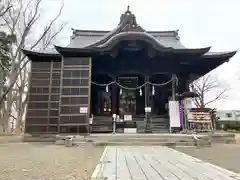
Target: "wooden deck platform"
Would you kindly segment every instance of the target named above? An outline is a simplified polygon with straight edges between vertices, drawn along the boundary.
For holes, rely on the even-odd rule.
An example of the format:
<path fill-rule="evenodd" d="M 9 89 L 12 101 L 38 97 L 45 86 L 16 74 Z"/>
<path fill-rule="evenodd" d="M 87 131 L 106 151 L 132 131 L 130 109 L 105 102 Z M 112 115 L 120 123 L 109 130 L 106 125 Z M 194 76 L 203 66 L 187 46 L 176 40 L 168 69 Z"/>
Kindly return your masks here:
<path fill-rule="evenodd" d="M 107 146 L 100 160 L 100 162 L 96 168 L 92 176 L 92 180 L 96 179 L 119 180 L 240 180 L 240 175 L 222 168 L 218 167 L 202 161 L 170 148 L 159 146 L 155 146 L 153 147 L 149 146 L 145 147 L 141 146 L 136 147 L 136 146 L 131 147 L 129 146 Z"/>

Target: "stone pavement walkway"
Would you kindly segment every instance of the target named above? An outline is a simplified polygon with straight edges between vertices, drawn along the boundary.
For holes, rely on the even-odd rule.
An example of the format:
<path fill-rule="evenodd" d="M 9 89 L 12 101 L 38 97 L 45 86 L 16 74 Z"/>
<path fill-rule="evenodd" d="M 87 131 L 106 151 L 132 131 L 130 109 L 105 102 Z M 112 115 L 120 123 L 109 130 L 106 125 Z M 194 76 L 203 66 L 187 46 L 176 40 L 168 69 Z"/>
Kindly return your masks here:
<path fill-rule="evenodd" d="M 238 174 L 202 161 L 170 148 L 158 146 L 149 146 L 145 147 L 133 146 L 134 147 L 126 146 L 108 146 L 105 150 L 92 176 L 92 179 L 124 180 L 240 180 L 240 174 Z"/>

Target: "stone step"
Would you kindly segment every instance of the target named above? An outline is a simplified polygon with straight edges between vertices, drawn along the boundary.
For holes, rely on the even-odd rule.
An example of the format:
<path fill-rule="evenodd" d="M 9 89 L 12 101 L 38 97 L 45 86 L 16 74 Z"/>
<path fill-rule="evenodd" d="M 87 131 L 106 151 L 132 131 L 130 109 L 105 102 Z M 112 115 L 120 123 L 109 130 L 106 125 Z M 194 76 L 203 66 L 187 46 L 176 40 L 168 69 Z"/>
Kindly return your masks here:
<path fill-rule="evenodd" d="M 116 142 L 112 141 L 114 142 L 94 142 L 94 145 L 99 146 L 165 146 L 169 147 L 184 146 L 196 146 L 196 143 L 194 142 L 140 142 L 136 141 L 126 142 Z"/>
<path fill-rule="evenodd" d="M 151 127 L 151 129 L 154 129 L 159 130 L 157 129 L 165 130 L 169 130 L 169 128 L 167 127 Z"/>
<path fill-rule="evenodd" d="M 152 129 L 152 133 L 160 133 L 164 134 L 165 133 L 169 133 L 169 130 L 167 129 Z"/>
<path fill-rule="evenodd" d="M 175 139 L 159 138 L 129 138 L 125 139 L 127 138 L 123 139 L 124 138 L 120 139 L 116 139 L 108 140 L 108 142 L 193 142 L 194 144 L 195 140 L 193 139 Z"/>
<path fill-rule="evenodd" d="M 91 133 L 96 133 L 96 132 L 100 133 L 101 132 L 106 132 L 104 133 L 109 132 L 110 133 L 114 130 L 111 128 L 106 127 L 96 128 L 97 127 L 91 129 Z"/>
<path fill-rule="evenodd" d="M 106 136 L 94 136 L 86 137 L 87 140 L 96 141 L 112 141 L 110 142 L 117 141 L 121 142 L 128 141 L 126 142 L 137 141 L 143 141 L 148 142 L 146 141 L 153 142 L 163 142 L 167 141 L 174 142 L 185 142 L 190 141 L 190 142 L 194 141 L 194 138 L 191 136 L 180 137 L 176 136 L 161 136 L 161 134 L 155 136 L 153 135 L 148 135 L 150 136 L 145 135 L 141 136 L 142 135 L 129 135 L 123 134 L 122 136 L 120 135 L 115 135 L 117 136 L 112 135 Z"/>
<path fill-rule="evenodd" d="M 96 120 L 103 121 L 101 120 L 106 121 L 112 121 L 112 118 L 110 117 L 106 117 L 102 116 L 104 117 L 99 116 L 101 117 L 97 116 L 99 117 L 94 117 L 93 120 L 94 120 L 98 121 Z"/>
<path fill-rule="evenodd" d="M 168 127 L 166 126 L 153 126 L 150 128 L 155 129 L 168 129 Z"/>

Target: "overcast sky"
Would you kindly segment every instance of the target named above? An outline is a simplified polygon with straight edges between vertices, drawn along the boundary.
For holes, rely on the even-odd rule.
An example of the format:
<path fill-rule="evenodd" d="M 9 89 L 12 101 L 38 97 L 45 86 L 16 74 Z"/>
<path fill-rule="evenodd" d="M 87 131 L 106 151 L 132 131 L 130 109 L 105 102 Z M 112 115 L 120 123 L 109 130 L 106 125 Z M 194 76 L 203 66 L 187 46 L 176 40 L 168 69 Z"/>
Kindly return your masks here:
<path fill-rule="evenodd" d="M 221 51 L 238 50 L 240 47 L 240 0 L 65 0 L 65 5 L 61 20 L 69 23 L 61 35 L 61 43 L 67 44 L 69 41 L 69 37 L 71 34 L 71 28 L 79 29 L 102 30 L 112 30 L 118 24 L 120 16 L 126 9 L 128 5 L 130 5 L 130 9 L 136 16 L 137 21 L 145 30 L 175 30 L 180 29 L 179 33 L 181 42 L 187 47 L 191 48 L 212 46 L 211 51 Z M 230 85 L 232 89 L 229 93 L 229 97 L 227 99 L 219 101 L 211 105 L 221 109 L 240 109 L 240 80 L 240 57 L 240 53 L 238 53 L 230 62 L 226 63 L 217 69 L 217 73 L 219 77 L 225 79 Z M 57 8 L 51 8 L 50 12 L 48 7 L 45 14 L 54 13 Z"/>

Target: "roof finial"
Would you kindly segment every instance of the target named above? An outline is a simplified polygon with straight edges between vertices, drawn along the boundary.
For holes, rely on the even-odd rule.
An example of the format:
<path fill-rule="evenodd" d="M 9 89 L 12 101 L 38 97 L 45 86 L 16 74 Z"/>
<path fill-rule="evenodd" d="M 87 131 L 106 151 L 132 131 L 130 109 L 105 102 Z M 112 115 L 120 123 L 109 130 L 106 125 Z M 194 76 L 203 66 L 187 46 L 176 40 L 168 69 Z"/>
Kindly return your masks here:
<path fill-rule="evenodd" d="M 130 6 L 128 4 L 127 9 L 127 11 L 130 11 Z"/>

